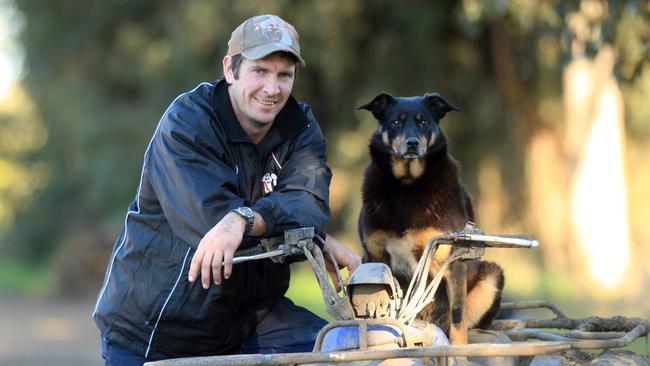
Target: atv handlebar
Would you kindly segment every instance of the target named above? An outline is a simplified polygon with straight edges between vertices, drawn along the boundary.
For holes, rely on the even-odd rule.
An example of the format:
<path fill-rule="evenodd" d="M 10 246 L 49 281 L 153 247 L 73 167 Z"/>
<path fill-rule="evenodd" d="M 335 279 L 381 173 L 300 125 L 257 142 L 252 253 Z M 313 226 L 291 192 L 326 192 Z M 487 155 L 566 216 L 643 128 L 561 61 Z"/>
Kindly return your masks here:
<path fill-rule="evenodd" d="M 539 247 L 539 242 L 524 235 L 492 235 L 468 233 L 464 232 L 457 233 L 448 233 L 432 238 L 433 241 L 443 245 L 446 244 L 464 247 L 483 247 L 506 248 L 534 248 Z"/>
<path fill-rule="evenodd" d="M 408 323 L 412 320 L 422 307 L 430 302 L 441 279 L 445 268 L 453 261 L 457 260 L 476 259 L 482 256 L 486 247 L 497 248 L 534 248 L 539 246 L 539 242 L 526 236 L 514 235 L 487 235 L 475 227 L 474 223 L 469 222 L 461 232 L 448 232 L 430 239 L 406 293 L 404 307 L 399 306 L 399 319 Z M 328 312 L 334 318 L 338 320 L 346 320 L 354 318 L 354 312 L 347 298 L 347 293 L 344 286 L 342 297 L 338 293 L 328 281 L 322 248 L 317 243 L 325 245 L 324 240 L 315 234 L 313 227 L 289 230 L 285 231 L 283 236 L 266 239 L 262 239 L 257 247 L 237 250 L 233 259 L 234 264 L 267 258 L 277 263 L 289 263 L 299 260 L 308 260 L 313 270 L 320 287 Z M 429 264 L 432 254 L 439 245 L 453 245 L 460 248 L 444 262 L 442 268 L 429 286 L 427 282 Z M 336 259 L 328 252 L 334 267 L 337 268 Z M 337 271 L 338 280 L 343 283 L 341 276 Z"/>
<path fill-rule="evenodd" d="M 310 227 L 294 229 L 285 231 L 283 236 L 267 239 L 262 239 L 261 244 L 252 248 L 238 250 L 233 259 L 233 264 L 262 259 L 270 258 L 275 262 L 284 263 L 289 257 L 305 259 L 303 247 L 315 245 L 317 241 L 324 245 L 324 240 L 314 233 L 314 229 Z M 429 243 L 436 245 L 452 245 L 469 248 L 535 248 L 539 247 L 539 242 L 525 235 L 488 235 L 475 228 L 473 223 L 469 223 L 461 232 L 448 232 L 430 239 Z"/>
<path fill-rule="evenodd" d="M 286 254 L 285 250 L 280 249 L 276 250 L 253 255 L 245 256 L 235 256 L 233 259 L 233 264 L 243 263 L 249 261 L 282 256 Z"/>

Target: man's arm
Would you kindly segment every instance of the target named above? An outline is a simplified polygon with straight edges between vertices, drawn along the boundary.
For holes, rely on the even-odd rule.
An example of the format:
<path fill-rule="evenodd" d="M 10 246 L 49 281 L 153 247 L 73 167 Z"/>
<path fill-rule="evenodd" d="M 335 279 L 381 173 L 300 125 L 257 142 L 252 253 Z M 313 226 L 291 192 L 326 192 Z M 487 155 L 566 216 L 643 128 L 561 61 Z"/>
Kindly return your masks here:
<path fill-rule="evenodd" d="M 328 194 L 331 173 L 326 164 L 324 140 L 316 122 L 313 120 L 314 125 L 307 129 L 299 139 L 280 175 L 275 191 L 261 198 L 251 206 L 255 213 L 254 227 L 248 235 L 257 236 L 268 234 L 277 234 L 287 229 L 305 226 L 314 226 L 317 230 L 321 230 L 329 217 Z M 210 285 L 211 276 L 216 285 L 222 282 L 221 270 L 223 266 L 223 278 L 228 279 L 232 272 L 234 254 L 241 243 L 245 227 L 245 219 L 234 213 L 229 213 L 212 228 L 206 234 L 201 240 L 192 260 L 187 278 L 191 282 L 195 281 L 200 273 L 202 286 L 207 289 Z M 343 262 L 350 261 L 342 257 Z"/>
<path fill-rule="evenodd" d="M 221 267 L 223 262 L 224 277 L 229 278 L 232 271 L 232 257 L 241 243 L 245 226 L 244 219 L 233 213 L 227 214 L 234 208 L 246 205 L 245 200 L 236 194 L 238 179 L 235 172 L 216 156 L 214 148 L 205 141 L 218 138 L 209 131 L 198 131 L 194 116 L 170 112 L 164 116 L 147 158 L 149 162 L 149 174 L 154 176 L 151 181 L 169 224 L 176 235 L 190 245 L 196 248 L 188 277 L 193 282 L 201 273 L 203 287 L 209 287 L 211 274 L 216 284 L 221 282 Z M 305 226 L 312 226 L 321 231 L 329 218 L 328 192 L 331 173 L 325 162 L 325 143 L 317 124 L 310 114 L 313 123 L 295 143 L 295 148 L 280 174 L 276 190 L 258 200 L 251 207 L 257 214 L 251 235 L 278 234 L 287 229 Z M 215 226 L 213 219 L 222 217 Z"/>
<path fill-rule="evenodd" d="M 293 229 L 297 227 L 314 227 L 317 232 L 322 232 L 330 216 L 329 203 L 329 186 L 331 179 L 331 171 L 326 163 L 325 152 L 325 141 L 316 121 L 308 110 L 306 112 L 311 122 L 305 131 L 292 142 L 292 150 L 289 155 L 288 160 L 281 162 L 282 168 L 278 177 L 277 184 L 272 192 L 257 200 L 251 207 L 263 217 L 267 224 L 269 235 L 280 235 L 284 230 Z"/>
<path fill-rule="evenodd" d="M 194 282 L 200 269 L 202 286 L 206 289 L 210 287 L 210 276 L 212 275 L 215 284 L 221 284 L 221 269 L 223 264 L 224 279 L 228 279 L 232 272 L 233 260 L 234 254 L 242 241 L 246 224 L 245 219 L 231 211 L 221 220 L 202 238 L 196 251 L 192 259 L 189 271 L 188 278 L 189 282 Z M 266 223 L 259 213 L 255 213 L 255 218 L 253 227 L 249 235 L 254 236 L 258 236 L 263 235 L 266 231 Z"/>
<path fill-rule="evenodd" d="M 235 171 L 218 157 L 216 142 L 207 143 L 208 140 L 217 140 L 215 133 L 201 125 L 207 123 L 205 114 L 190 115 L 190 110 L 172 106 L 169 112 L 164 115 L 145 156 L 145 167 L 143 174 L 155 193 L 155 197 L 141 197 L 141 199 L 149 199 L 158 201 L 166 219 L 176 236 L 195 249 L 205 234 L 232 209 L 246 205 L 245 199 L 237 194 L 239 182 Z"/>
<path fill-rule="evenodd" d="M 329 218 L 328 194 L 331 171 L 326 164 L 324 139 L 313 116 L 309 113 L 313 124 L 304 131 L 295 143 L 295 147 L 280 174 L 274 191 L 259 199 L 251 207 L 255 213 L 255 222 L 250 235 L 255 236 L 280 234 L 284 230 L 299 227 L 312 226 L 321 231 Z M 189 281 L 194 282 L 200 272 L 203 288 L 209 288 L 211 275 L 215 284 L 220 284 L 222 279 L 221 272 L 223 265 L 223 277 L 228 279 L 232 272 L 232 262 L 234 254 L 241 243 L 245 227 L 245 220 L 235 213 L 229 213 L 202 238 L 192 260 L 188 276 Z"/>
<path fill-rule="evenodd" d="M 330 253 L 335 259 L 339 268 L 346 268 L 349 274 L 351 275 L 361 263 L 361 257 L 336 239 L 329 235 L 327 235 L 324 250 L 325 254 Z M 327 271 L 329 272 L 334 284 L 336 291 L 340 291 L 342 285 L 339 281 L 336 269 L 328 254 L 324 256 Z"/>
<path fill-rule="evenodd" d="M 147 176 L 168 223 L 176 236 L 189 245 L 196 249 L 190 269 L 189 277 L 191 281 L 197 278 L 197 269 L 202 270 L 202 282 L 204 289 L 210 286 L 210 268 L 214 266 L 213 276 L 216 283 L 221 283 L 221 261 L 226 260 L 225 277 L 229 277 L 232 270 L 232 256 L 242 240 L 245 226 L 244 219 L 233 213 L 228 214 L 234 208 L 247 205 L 246 201 L 236 193 L 239 182 L 235 171 L 219 158 L 218 138 L 205 124 L 206 115 L 198 113 L 196 109 L 191 110 L 172 106 L 162 119 L 145 158 L 145 170 L 142 174 Z M 258 213 L 251 235 L 262 235 L 266 230 L 266 224 Z"/>

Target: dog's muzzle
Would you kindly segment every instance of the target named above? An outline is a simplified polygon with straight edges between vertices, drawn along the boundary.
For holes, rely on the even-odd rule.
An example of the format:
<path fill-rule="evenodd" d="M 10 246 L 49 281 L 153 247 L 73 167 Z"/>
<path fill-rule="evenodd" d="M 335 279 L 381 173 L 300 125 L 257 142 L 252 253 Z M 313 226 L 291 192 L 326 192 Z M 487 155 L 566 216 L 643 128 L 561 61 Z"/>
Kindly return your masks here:
<path fill-rule="evenodd" d="M 414 137 L 409 137 L 402 146 L 400 146 L 401 153 L 399 154 L 401 158 L 410 159 L 417 159 L 422 157 L 423 151 L 420 151 L 420 142 L 418 138 Z"/>

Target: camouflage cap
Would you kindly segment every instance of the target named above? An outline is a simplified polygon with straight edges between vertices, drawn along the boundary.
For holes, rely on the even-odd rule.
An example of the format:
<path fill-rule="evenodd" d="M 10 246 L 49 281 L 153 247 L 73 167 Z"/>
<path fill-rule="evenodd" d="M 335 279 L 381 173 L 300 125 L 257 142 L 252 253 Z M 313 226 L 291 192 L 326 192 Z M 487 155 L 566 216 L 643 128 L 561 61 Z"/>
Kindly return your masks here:
<path fill-rule="evenodd" d="M 299 37 L 297 32 L 293 26 L 275 15 L 266 14 L 253 17 L 246 20 L 234 30 L 228 43 L 228 50 L 227 55 L 231 56 L 237 54 L 241 54 L 245 59 L 256 60 L 262 58 L 274 52 L 282 51 L 290 53 L 296 56 L 302 66 L 306 65 L 300 54 Z"/>

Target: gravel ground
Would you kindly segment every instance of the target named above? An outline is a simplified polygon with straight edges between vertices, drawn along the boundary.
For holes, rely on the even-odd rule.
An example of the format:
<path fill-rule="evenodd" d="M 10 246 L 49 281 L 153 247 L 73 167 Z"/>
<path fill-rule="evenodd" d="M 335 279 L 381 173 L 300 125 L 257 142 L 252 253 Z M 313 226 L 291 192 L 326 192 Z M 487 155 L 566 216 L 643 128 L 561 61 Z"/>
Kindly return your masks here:
<path fill-rule="evenodd" d="M 92 309 L 94 305 L 94 299 L 68 301 L 62 300 L 48 300 L 25 298 L 0 294 L 0 365 L 15 366 L 39 365 L 56 366 L 83 366 L 103 365 L 99 332 L 91 318 Z"/>

